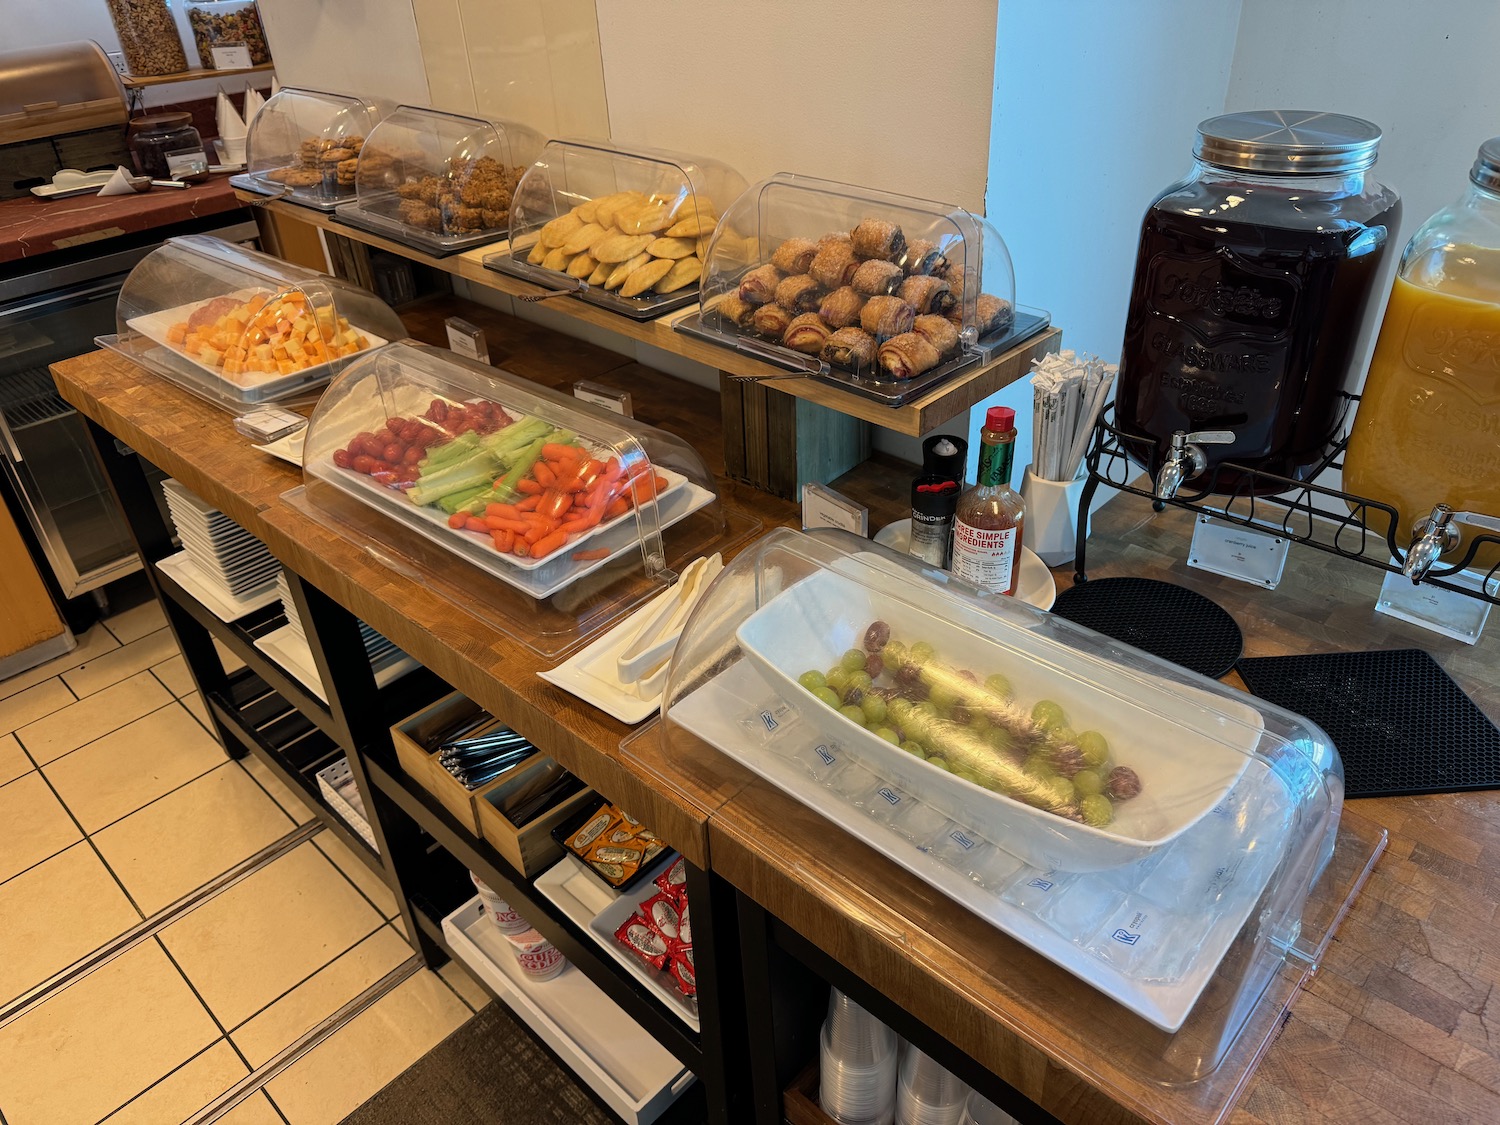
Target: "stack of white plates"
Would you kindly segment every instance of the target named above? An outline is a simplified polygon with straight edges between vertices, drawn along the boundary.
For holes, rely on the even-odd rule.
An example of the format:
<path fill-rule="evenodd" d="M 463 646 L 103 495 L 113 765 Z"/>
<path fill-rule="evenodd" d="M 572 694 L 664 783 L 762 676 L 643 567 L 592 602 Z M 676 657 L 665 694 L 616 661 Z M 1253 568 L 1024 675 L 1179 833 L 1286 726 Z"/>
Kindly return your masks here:
<path fill-rule="evenodd" d="M 173 479 L 163 481 L 164 494 L 180 543 L 205 582 L 233 599 L 244 599 L 270 587 L 281 573 L 280 565 L 264 544 L 221 512 L 211 507 Z"/>
<path fill-rule="evenodd" d="M 373 669 L 378 671 L 408 658 L 405 653 L 376 630 L 360 621 L 360 627 L 364 645 Z M 284 572 L 277 572 L 275 583 L 289 626 L 302 645 L 306 648 L 306 637 Z"/>

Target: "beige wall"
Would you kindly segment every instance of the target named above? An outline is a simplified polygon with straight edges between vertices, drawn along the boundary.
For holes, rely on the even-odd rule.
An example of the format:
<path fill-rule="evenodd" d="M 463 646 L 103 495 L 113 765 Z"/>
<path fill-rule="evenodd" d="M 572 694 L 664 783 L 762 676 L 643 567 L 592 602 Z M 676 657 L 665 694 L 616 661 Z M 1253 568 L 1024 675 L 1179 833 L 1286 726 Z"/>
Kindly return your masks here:
<path fill-rule="evenodd" d="M 258 6 L 281 84 L 382 98 L 397 103 L 428 105 L 428 85 L 411 0 L 277 0 L 259 0 Z"/>
<path fill-rule="evenodd" d="M 761 0 L 749 5 L 708 0 L 606 0 L 597 6 L 611 133 L 615 140 L 684 150 L 723 159 L 752 182 L 778 171 L 799 172 L 983 209 L 988 164 L 996 21 L 994 0 L 953 0 L 941 6 L 898 0 Z"/>

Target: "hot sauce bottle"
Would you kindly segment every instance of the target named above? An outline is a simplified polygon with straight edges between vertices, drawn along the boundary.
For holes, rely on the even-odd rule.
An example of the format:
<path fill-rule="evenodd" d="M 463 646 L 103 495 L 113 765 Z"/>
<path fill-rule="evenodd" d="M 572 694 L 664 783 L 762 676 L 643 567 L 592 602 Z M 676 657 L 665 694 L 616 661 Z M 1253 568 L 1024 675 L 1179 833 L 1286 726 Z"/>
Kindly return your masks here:
<path fill-rule="evenodd" d="M 955 515 L 952 561 L 952 573 L 983 591 L 1014 595 L 1018 583 L 1025 509 L 1021 496 L 1011 487 L 1016 433 L 1014 426 L 1015 411 L 1007 407 L 991 407 L 982 431 L 976 484 L 959 497 Z"/>

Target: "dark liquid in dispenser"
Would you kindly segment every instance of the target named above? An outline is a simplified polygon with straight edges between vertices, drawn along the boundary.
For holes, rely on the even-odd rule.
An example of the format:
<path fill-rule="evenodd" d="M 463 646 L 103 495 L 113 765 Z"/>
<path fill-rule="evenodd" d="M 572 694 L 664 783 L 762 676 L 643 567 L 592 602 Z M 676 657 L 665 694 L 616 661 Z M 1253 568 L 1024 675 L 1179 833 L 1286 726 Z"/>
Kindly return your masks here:
<path fill-rule="evenodd" d="M 1156 476 L 1175 430 L 1230 430 L 1234 444 L 1204 446 L 1211 469 L 1196 484 L 1205 487 L 1215 464 L 1226 460 L 1297 480 L 1307 479 L 1328 453 L 1344 421 L 1348 403 L 1342 392 L 1355 382 L 1354 359 L 1370 318 L 1378 275 L 1395 233 L 1400 203 L 1359 225 L 1330 215 L 1322 231 L 1254 223 L 1257 209 L 1293 209 L 1297 189 L 1250 192 L 1237 208 L 1224 209 L 1225 189 L 1193 184 L 1171 193 L 1172 210 L 1153 205 L 1144 222 L 1122 353 L 1115 421 L 1125 431 L 1153 436 L 1156 444 L 1126 443 L 1129 454 Z M 1219 472 L 1214 490 L 1230 493 L 1248 485 L 1240 473 Z M 1213 211 L 1241 211 L 1230 221 Z M 1199 215 L 1177 213 L 1198 206 Z"/>

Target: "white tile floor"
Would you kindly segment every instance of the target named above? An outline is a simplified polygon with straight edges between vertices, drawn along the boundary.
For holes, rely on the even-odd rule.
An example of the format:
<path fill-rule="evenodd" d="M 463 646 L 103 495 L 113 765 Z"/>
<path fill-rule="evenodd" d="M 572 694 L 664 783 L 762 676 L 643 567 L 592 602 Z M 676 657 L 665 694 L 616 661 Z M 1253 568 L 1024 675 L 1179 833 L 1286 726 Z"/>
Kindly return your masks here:
<path fill-rule="evenodd" d="M 152 602 L 118 614 L 84 634 L 75 652 L 0 685 L 0 870 L 0 1006 L 28 993 L 46 979 L 312 818 L 306 804 L 257 760 L 230 761 L 219 746 L 158 606 Z M 410 956 L 390 890 L 341 841 L 324 831 L 0 1028 L 0 1122 L 4 1125 L 158 1125 L 182 1121 Z M 230 1125 L 333 1125 L 471 1016 L 488 998 L 460 968 L 449 965 L 439 975 L 424 970 L 387 994 L 223 1119 Z"/>

